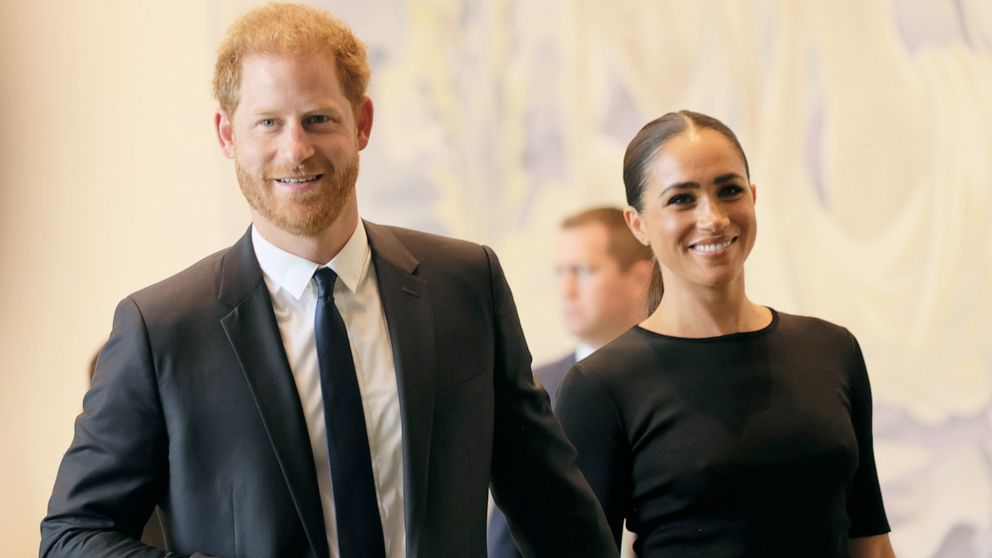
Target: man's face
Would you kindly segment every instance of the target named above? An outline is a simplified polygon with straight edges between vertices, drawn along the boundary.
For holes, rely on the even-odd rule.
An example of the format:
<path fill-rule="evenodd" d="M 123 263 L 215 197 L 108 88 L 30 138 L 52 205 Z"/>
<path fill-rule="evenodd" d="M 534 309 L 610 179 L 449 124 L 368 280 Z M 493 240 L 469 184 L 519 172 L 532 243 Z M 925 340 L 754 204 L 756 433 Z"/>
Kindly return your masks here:
<path fill-rule="evenodd" d="M 559 280 L 565 324 L 569 331 L 585 343 L 597 348 L 615 337 L 644 317 L 648 272 L 651 266 L 646 262 L 639 262 L 624 273 L 608 251 L 609 232 L 603 224 L 591 223 L 563 229 L 559 232 L 555 260 L 555 270 Z"/>
<path fill-rule="evenodd" d="M 238 180 L 242 191 L 254 211 L 254 219 L 297 236 L 314 236 L 324 230 L 346 210 L 357 212 L 354 189 L 359 167 L 359 151 L 367 145 L 372 119 L 371 102 L 366 98 L 356 111 L 342 91 L 333 59 L 325 54 L 248 55 L 242 63 L 239 103 L 232 116 L 219 111 L 216 119 L 217 131 L 225 155 L 235 159 Z"/>

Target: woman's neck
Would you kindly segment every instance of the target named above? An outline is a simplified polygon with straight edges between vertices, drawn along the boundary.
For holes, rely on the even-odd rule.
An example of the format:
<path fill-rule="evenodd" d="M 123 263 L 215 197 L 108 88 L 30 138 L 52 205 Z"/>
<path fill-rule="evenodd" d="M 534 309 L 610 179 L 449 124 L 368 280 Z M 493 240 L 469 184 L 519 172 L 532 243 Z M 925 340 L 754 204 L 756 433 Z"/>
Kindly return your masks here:
<path fill-rule="evenodd" d="M 772 315 L 769 309 L 751 302 L 747 297 L 742 276 L 731 284 L 714 287 L 705 287 L 697 285 L 682 285 L 674 280 L 670 286 L 666 280 L 666 289 L 659 306 L 641 325 L 644 329 L 671 336 L 693 338 L 715 337 L 729 334 L 759 330 L 771 323 Z"/>

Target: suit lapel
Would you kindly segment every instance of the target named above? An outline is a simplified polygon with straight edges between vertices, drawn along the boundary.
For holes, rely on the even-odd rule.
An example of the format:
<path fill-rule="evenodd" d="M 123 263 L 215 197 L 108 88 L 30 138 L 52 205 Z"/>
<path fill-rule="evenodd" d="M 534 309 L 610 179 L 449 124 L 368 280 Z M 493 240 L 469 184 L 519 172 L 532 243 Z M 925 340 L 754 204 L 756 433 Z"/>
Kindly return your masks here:
<path fill-rule="evenodd" d="M 328 550 L 322 510 L 308 433 L 297 390 L 285 353 L 267 289 L 255 256 L 249 230 L 224 258 L 219 293 L 220 302 L 232 310 L 221 319 L 221 324 L 238 359 L 273 448 L 315 556 L 328 556 Z"/>
<path fill-rule="evenodd" d="M 434 319 L 427 282 L 414 274 L 419 263 L 389 228 L 365 222 L 372 252 L 380 294 L 391 340 L 394 363 L 396 370 L 402 415 L 407 549 L 409 555 L 418 556 L 419 537 L 425 511 L 435 388 L 435 354 Z"/>

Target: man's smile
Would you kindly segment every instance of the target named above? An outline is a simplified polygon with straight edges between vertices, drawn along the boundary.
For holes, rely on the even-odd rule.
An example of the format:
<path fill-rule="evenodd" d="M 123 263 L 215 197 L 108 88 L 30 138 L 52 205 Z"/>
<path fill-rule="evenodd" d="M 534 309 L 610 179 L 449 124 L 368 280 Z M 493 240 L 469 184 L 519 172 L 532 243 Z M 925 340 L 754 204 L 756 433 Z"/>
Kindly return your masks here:
<path fill-rule="evenodd" d="M 301 184 L 305 183 L 314 182 L 320 179 L 324 174 L 314 174 L 316 175 L 311 175 L 295 177 L 277 178 L 275 180 L 280 183 L 285 184 Z"/>

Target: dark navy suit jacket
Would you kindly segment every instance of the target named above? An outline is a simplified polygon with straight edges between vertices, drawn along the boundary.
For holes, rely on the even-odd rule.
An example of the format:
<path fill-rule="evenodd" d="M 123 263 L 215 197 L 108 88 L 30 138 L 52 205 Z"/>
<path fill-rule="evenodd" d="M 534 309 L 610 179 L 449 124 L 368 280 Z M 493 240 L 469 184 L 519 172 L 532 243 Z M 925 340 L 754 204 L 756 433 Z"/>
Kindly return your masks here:
<path fill-rule="evenodd" d="M 328 557 L 328 548 L 308 432 L 265 282 L 247 232 L 238 242 L 173 277 L 127 297 L 118 305 L 110 338 L 103 350 L 70 447 L 62 461 L 42 530 L 41 557 L 164 557 L 165 552 L 141 544 L 138 539 L 153 507 L 160 508 L 172 556 L 212 556 L 249 558 Z M 544 392 L 533 382 L 528 352 L 512 297 L 495 255 L 485 246 L 365 222 L 394 357 L 402 417 L 407 556 L 411 558 L 459 557 L 482 558 L 486 555 L 486 513 L 489 488 L 514 523 L 518 540 L 532 556 L 617 556 L 601 507 L 576 466 L 576 453 L 552 413 Z"/>

